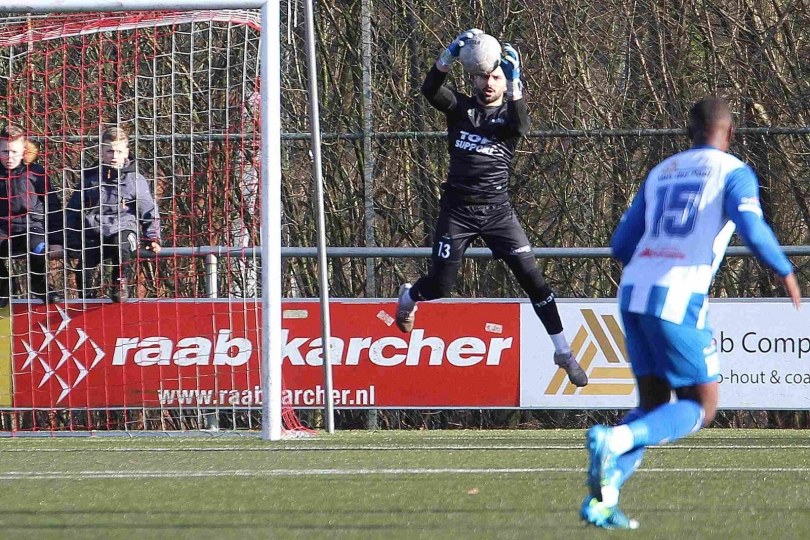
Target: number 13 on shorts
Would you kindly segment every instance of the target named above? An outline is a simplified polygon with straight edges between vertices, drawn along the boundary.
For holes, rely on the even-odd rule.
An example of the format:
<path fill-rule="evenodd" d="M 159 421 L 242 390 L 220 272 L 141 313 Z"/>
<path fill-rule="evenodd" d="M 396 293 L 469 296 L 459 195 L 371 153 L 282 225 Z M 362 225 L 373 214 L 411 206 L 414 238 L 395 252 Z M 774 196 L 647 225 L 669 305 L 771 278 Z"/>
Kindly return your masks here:
<path fill-rule="evenodd" d="M 442 259 L 449 259 L 451 254 L 452 243 L 441 239 L 436 244 L 434 249 L 435 251 L 435 256 Z"/>

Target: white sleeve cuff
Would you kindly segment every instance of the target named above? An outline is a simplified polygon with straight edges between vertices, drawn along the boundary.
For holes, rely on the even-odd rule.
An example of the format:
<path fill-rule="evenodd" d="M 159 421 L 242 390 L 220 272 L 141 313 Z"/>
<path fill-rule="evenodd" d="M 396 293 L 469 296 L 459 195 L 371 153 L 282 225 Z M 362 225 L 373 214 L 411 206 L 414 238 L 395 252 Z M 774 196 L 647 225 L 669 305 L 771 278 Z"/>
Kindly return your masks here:
<path fill-rule="evenodd" d="M 517 100 L 522 99 L 523 95 L 523 87 L 521 79 L 515 79 L 511 81 L 507 81 L 506 91 L 508 99 L 513 100 Z"/>

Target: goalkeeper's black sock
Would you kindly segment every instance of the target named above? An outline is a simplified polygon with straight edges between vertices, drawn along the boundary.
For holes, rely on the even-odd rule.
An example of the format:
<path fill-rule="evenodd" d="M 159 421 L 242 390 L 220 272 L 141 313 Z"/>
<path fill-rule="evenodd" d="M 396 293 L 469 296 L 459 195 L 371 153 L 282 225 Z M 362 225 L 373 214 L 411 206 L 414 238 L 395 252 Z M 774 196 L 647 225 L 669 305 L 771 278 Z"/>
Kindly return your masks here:
<path fill-rule="evenodd" d="M 547 332 L 551 336 L 563 333 L 563 327 L 556 303 L 554 294 L 552 293 L 543 299 L 538 301 L 532 301 L 532 305 L 534 310 Z"/>

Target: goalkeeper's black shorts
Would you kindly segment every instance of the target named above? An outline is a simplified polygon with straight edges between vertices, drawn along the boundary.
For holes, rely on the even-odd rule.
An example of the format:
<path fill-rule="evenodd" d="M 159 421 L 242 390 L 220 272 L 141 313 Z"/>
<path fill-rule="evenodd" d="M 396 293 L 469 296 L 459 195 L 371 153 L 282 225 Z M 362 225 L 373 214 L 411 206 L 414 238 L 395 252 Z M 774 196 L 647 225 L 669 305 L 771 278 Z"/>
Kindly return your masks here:
<path fill-rule="evenodd" d="M 516 213 L 509 202 L 492 205 L 456 205 L 442 204 L 435 232 L 432 255 L 433 259 L 447 263 L 460 263 L 464 253 L 472 241 L 480 236 L 491 251 L 495 259 L 534 257 L 531 246 L 524 230 L 518 219 Z"/>

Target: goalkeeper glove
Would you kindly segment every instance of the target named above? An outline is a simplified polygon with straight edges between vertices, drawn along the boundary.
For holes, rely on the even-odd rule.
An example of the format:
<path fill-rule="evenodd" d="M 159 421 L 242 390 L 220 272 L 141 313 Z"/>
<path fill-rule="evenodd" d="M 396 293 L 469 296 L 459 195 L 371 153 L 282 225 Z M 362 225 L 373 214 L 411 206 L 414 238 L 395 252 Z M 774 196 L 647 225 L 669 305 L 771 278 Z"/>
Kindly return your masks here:
<path fill-rule="evenodd" d="M 500 63 L 500 66 L 507 80 L 506 91 L 507 89 L 507 97 L 511 100 L 517 100 L 523 97 L 522 92 L 521 69 L 519 55 L 516 49 L 510 43 L 505 43 L 503 47 L 503 56 Z"/>
<path fill-rule="evenodd" d="M 464 44 L 464 40 L 469 39 L 479 34 L 483 33 L 483 31 L 479 29 L 473 28 L 474 29 L 467 30 L 458 35 L 451 44 L 449 44 L 439 57 L 438 62 L 443 69 L 448 70 L 459 57 L 460 51 Z"/>

